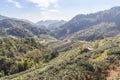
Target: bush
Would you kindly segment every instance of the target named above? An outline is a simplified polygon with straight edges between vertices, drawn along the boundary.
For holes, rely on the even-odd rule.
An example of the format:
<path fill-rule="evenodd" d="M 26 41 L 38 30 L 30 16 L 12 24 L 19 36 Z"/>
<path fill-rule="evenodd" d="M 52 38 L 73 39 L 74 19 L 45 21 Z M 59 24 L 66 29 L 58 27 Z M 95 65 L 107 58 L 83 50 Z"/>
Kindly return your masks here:
<path fill-rule="evenodd" d="M 109 55 L 114 54 L 115 55 L 116 54 L 120 55 L 120 47 L 115 47 L 113 48 L 112 48 L 108 50 L 108 54 L 111 54 Z"/>

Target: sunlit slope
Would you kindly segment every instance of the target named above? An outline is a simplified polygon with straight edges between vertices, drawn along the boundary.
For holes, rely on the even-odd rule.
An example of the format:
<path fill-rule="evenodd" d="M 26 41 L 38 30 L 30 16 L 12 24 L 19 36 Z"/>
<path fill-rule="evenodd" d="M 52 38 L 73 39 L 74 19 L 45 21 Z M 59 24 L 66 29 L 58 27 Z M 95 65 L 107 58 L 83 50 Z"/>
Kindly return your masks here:
<path fill-rule="evenodd" d="M 114 65 L 118 67 L 120 66 L 120 38 L 107 38 L 109 39 L 104 39 L 97 41 L 90 42 L 80 41 L 77 42 L 72 44 L 71 47 L 72 48 L 59 53 L 59 55 L 55 58 L 51 60 L 47 63 L 37 66 L 39 67 L 34 67 L 30 69 L 23 72 L 19 73 L 9 76 L 0 79 L 7 80 L 5 79 L 12 80 L 47 80 L 45 79 L 52 80 L 62 80 L 60 79 L 67 80 L 73 79 L 78 80 L 84 80 L 82 79 L 91 80 L 106 80 L 110 75 L 108 74 L 112 71 L 110 70 L 115 70 L 113 69 L 115 68 L 110 66 Z M 93 48 L 93 50 L 92 51 L 88 50 L 86 52 L 86 50 L 88 46 Z M 118 73 L 117 75 L 119 75 Z"/>

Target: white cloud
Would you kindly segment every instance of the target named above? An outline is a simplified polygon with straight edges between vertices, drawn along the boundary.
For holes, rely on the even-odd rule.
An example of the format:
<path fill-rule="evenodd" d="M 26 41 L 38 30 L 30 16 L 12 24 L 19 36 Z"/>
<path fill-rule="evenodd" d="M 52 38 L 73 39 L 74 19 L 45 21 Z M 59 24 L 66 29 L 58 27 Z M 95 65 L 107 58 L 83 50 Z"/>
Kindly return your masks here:
<path fill-rule="evenodd" d="M 51 10 L 46 10 L 42 12 L 41 11 L 41 15 L 39 15 L 38 21 L 41 20 L 61 20 L 62 19 L 61 16 L 61 12 L 57 10 L 53 9 L 49 9 Z"/>
<path fill-rule="evenodd" d="M 20 3 L 14 0 L 8 0 L 9 2 L 14 4 L 17 8 L 22 8 L 22 4 L 21 6 Z"/>
<path fill-rule="evenodd" d="M 36 6 L 43 8 L 46 8 L 50 6 L 51 5 L 56 5 L 58 1 L 59 0 L 26 0 L 33 3 L 37 5 Z"/>
<path fill-rule="evenodd" d="M 59 13 L 59 11 L 55 9 L 51 9 L 47 11 L 50 12 Z"/>

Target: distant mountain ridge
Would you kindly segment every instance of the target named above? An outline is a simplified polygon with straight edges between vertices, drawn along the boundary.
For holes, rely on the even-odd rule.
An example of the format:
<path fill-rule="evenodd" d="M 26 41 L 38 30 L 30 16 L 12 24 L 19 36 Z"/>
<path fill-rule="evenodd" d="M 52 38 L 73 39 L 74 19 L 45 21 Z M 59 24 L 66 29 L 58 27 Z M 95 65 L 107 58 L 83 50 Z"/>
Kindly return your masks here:
<path fill-rule="evenodd" d="M 46 29 L 52 29 L 57 28 L 62 25 L 66 23 L 66 21 L 62 20 L 47 20 L 43 21 L 44 20 L 37 22 L 36 25 L 41 28 Z"/>
<path fill-rule="evenodd" d="M 0 31 L 0 36 L 5 36 L 3 37 L 8 36 L 24 37 L 31 37 L 35 35 L 46 34 L 48 31 L 38 28 L 35 26 L 27 22 L 18 20 L 10 19 L 2 19 L 4 20 L 0 20 L 0 27 L 1 33 Z"/>
<path fill-rule="evenodd" d="M 59 39 L 63 39 L 69 36 L 72 36 L 72 38 L 81 39 L 82 39 L 82 37 L 78 36 L 76 36 L 76 34 L 78 35 L 81 35 L 81 33 L 82 30 L 84 30 L 84 32 L 82 32 L 83 37 L 84 36 L 86 36 L 86 31 L 89 32 L 90 32 L 91 28 L 90 27 L 94 26 L 97 26 L 95 27 L 91 29 L 95 29 L 96 27 L 100 27 L 96 25 L 98 25 L 103 23 L 108 24 L 106 23 L 111 23 L 109 24 L 114 23 L 115 25 L 115 29 L 112 30 L 116 30 L 115 31 L 112 31 L 113 32 L 114 32 L 114 35 L 108 34 L 107 35 L 112 37 L 117 35 L 118 33 L 119 35 L 118 31 L 120 31 L 120 26 L 119 28 L 120 24 L 119 25 L 120 21 L 120 7 L 113 7 L 113 8 L 95 13 L 84 15 L 85 14 L 80 15 L 82 14 L 76 16 L 66 23 L 59 28 L 61 29 L 59 29 L 54 32 L 53 33 L 52 35 Z M 101 28 L 105 31 L 102 33 L 104 34 L 100 34 L 102 35 L 99 37 L 101 37 L 106 33 L 111 33 L 111 32 L 111 28 L 110 31 L 108 26 L 108 29 L 107 27 L 108 30 L 104 30 L 105 29 L 103 28 L 107 26 L 107 25 L 103 27 Z M 97 35 L 94 31 L 94 34 L 89 35 L 88 37 L 95 35 L 93 36 L 96 36 L 92 38 L 94 39 Z M 97 29 L 97 31 L 100 31 L 100 29 Z M 86 38 L 83 39 L 87 40 L 85 39 L 89 40 Z M 116 31 L 117 30 L 117 33 Z M 78 34 L 79 33 L 80 33 L 80 34 Z"/>
<path fill-rule="evenodd" d="M 118 30 L 117 26 L 116 28 L 116 23 L 112 22 L 114 23 L 110 22 L 112 23 L 106 23 L 108 22 L 104 23 L 105 22 L 95 25 L 89 27 L 89 28 L 81 30 L 66 38 L 67 39 L 73 39 L 77 40 L 75 39 L 80 40 L 85 40 L 89 41 L 92 40 L 99 39 L 107 37 L 115 36 L 119 34 L 120 34 L 120 30 Z"/>
<path fill-rule="evenodd" d="M 0 15 L 0 20 L 7 19 L 8 19 L 8 17 Z"/>
<path fill-rule="evenodd" d="M 15 19 L 7 17 L 0 15 L 0 36 L 3 36 L 10 35 L 22 37 L 29 36 L 31 37 L 32 36 L 43 34 L 51 35 L 52 36 L 58 39 L 69 39 L 86 40 L 92 40 L 99 39 L 105 37 L 112 37 L 116 36 L 120 34 L 120 7 L 114 7 L 108 10 L 100 11 L 96 13 L 86 14 L 87 15 L 81 14 L 80 14 L 74 17 L 69 21 L 67 22 L 63 20 L 50 20 L 40 21 L 36 23 L 33 23 L 27 20 L 22 20 L 24 19 L 18 20 L 20 19 Z M 22 34 L 20 35 L 15 35 L 17 34 Z"/>

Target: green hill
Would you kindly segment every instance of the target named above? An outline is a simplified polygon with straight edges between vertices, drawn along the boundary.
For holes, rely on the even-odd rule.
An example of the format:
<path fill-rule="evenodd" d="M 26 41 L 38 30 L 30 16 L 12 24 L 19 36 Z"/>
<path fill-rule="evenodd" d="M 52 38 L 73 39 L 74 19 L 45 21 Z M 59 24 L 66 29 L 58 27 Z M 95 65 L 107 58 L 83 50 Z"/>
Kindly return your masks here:
<path fill-rule="evenodd" d="M 52 58 L 54 57 L 50 55 L 55 53 L 54 52 L 46 47 L 42 46 L 38 40 L 33 38 L 16 38 L 12 37 L 14 38 L 1 38 L 0 41 L 0 66 L 1 64 L 0 69 L 0 77 L 2 76 L 18 73 L 22 71 L 24 71 L 30 68 L 35 66 L 40 65 L 46 62 Z"/>
<path fill-rule="evenodd" d="M 0 20 L 0 27 L 1 33 L 0 31 L 0 36 L 5 36 L 3 37 L 9 36 L 13 36 L 25 38 L 23 37 L 31 37 L 42 34 L 45 34 L 49 31 L 38 28 L 35 26 L 27 22 L 22 21 L 18 20 L 10 19 L 3 19 L 5 20 Z"/>
<path fill-rule="evenodd" d="M 71 48 L 70 48 L 66 50 L 61 52 L 60 51 L 58 55 L 51 60 L 48 61 L 50 62 L 44 63 L 42 64 L 27 70 L 23 72 L 22 72 L 12 75 L 1 78 L 1 79 L 15 80 L 47 80 L 45 79 L 52 80 L 62 80 L 60 79 L 67 80 L 74 80 L 72 79 L 79 80 L 85 80 L 83 79 L 90 80 L 105 80 L 110 77 L 112 76 L 110 74 L 111 70 L 116 70 L 120 65 L 120 38 L 118 37 L 114 37 L 116 38 L 108 38 L 99 40 L 91 41 L 93 42 L 79 41 L 74 42 L 76 43 L 71 44 Z M 90 50 L 87 48 L 90 47 L 94 49 Z M 119 74 L 118 72 L 117 77 Z"/>

